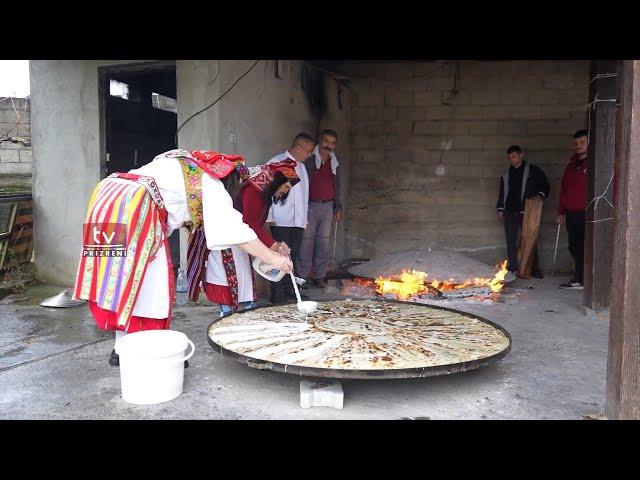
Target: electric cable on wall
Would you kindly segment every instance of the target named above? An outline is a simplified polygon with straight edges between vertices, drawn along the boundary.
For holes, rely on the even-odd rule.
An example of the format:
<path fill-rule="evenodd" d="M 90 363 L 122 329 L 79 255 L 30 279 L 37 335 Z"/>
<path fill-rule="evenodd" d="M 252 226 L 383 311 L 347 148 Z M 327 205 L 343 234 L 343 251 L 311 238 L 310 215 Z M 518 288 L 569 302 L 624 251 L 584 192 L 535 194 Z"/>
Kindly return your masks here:
<path fill-rule="evenodd" d="M 253 68 L 262 60 L 256 60 L 246 71 L 231 84 L 229 88 L 224 92 L 215 100 L 210 104 L 201 110 L 193 114 L 184 121 L 178 128 L 175 135 L 175 141 L 176 147 L 178 144 L 178 134 L 181 129 L 192 119 L 198 115 L 204 112 L 215 105 L 225 97 L 235 86 L 238 83 L 247 75 L 248 75 Z"/>
<path fill-rule="evenodd" d="M 604 200 L 613 210 L 616 207 L 607 199 L 607 194 L 615 176 L 615 168 L 604 190 L 600 195 L 594 196 L 586 206 L 585 211 L 589 209 L 593 203 L 593 214 L 594 220 L 585 220 L 585 223 L 596 223 L 614 220 L 614 217 L 610 217 L 601 219 L 596 219 L 596 211 L 599 205 L 600 200 Z M 617 104 L 617 98 L 609 99 L 598 99 L 598 95 L 597 91 L 594 100 L 588 103 L 586 106 L 588 110 L 588 123 L 587 138 L 589 142 L 591 138 L 591 113 L 595 108 L 597 103 L 604 102 L 613 102 Z M 604 74 L 598 74 L 589 81 L 590 84 L 597 79 L 615 77 L 618 75 L 614 73 L 606 73 Z"/>

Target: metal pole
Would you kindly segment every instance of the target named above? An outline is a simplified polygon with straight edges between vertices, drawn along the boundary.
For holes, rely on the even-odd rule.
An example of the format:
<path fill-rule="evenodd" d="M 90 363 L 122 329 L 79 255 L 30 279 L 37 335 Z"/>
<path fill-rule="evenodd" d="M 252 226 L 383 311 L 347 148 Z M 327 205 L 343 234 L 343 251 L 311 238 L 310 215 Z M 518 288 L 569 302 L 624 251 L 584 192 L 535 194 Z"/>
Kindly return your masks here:
<path fill-rule="evenodd" d="M 334 270 L 337 269 L 336 249 L 337 241 L 337 232 L 338 222 L 334 222 L 334 228 L 333 249 L 333 256 Z"/>
<path fill-rule="evenodd" d="M 558 247 L 559 238 L 561 225 L 559 224 L 558 224 L 556 240 L 555 247 L 553 263 L 552 272 L 552 276 L 554 276 L 555 272 L 556 262 Z"/>

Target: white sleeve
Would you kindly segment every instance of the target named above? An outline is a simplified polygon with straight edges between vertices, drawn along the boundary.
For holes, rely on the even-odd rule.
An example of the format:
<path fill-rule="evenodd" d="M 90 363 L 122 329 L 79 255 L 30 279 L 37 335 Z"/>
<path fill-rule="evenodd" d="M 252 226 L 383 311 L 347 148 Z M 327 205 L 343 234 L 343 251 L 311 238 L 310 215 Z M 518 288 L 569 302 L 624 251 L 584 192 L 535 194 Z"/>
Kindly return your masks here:
<path fill-rule="evenodd" d="M 275 221 L 273 215 L 273 204 L 269 209 L 268 215 L 266 220 L 265 223 L 272 223 Z"/>
<path fill-rule="evenodd" d="M 202 182 L 203 221 L 207 245 L 210 250 L 222 250 L 237 244 L 248 242 L 257 238 L 255 232 L 242 221 L 242 214 L 233 208 L 232 200 L 221 181 L 203 173 Z"/>

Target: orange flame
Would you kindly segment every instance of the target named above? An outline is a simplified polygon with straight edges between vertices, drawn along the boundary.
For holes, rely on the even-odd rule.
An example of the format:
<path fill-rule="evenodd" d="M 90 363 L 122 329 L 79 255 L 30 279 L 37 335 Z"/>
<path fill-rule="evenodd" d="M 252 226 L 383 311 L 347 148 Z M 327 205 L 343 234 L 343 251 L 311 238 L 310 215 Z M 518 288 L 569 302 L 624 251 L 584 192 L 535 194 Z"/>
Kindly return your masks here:
<path fill-rule="evenodd" d="M 415 295 L 425 293 L 428 289 L 424 282 L 428 275 L 424 272 L 409 270 L 405 270 L 401 275 L 399 280 L 393 280 L 389 277 L 379 277 L 375 280 L 376 286 L 376 291 L 380 294 L 392 294 L 403 300 Z M 461 283 L 456 283 L 451 279 L 443 281 L 434 279 L 429 285 L 441 291 L 448 291 L 472 287 L 490 287 L 493 292 L 498 292 L 504 287 L 504 278 L 508 272 L 506 268 L 507 260 L 505 260 L 495 267 L 499 270 L 492 279 L 477 277 L 473 279 L 468 279 Z"/>
<path fill-rule="evenodd" d="M 376 280 L 376 289 L 379 294 L 394 294 L 401 299 L 406 299 L 413 295 L 424 293 L 427 289 L 424 283 L 426 273 L 412 270 L 407 270 L 402 273 L 399 281 L 395 281 L 388 278 L 378 277 Z"/>
<path fill-rule="evenodd" d="M 500 269 L 499 270 L 491 281 L 490 286 L 493 292 L 498 292 L 502 289 L 504 285 L 504 281 L 505 277 L 508 272 L 507 267 L 506 269 L 507 264 L 507 260 L 505 260 L 499 265 Z"/>

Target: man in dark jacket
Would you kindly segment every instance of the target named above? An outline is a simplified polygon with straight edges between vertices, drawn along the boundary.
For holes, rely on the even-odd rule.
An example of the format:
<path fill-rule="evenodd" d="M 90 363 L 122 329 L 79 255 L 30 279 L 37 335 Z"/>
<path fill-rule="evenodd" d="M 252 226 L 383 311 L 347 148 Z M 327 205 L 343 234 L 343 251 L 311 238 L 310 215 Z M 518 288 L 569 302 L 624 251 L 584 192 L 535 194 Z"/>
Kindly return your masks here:
<path fill-rule="evenodd" d="M 524 214 L 525 200 L 539 195 L 542 199 L 548 197 L 550 186 L 545 174 L 540 168 L 523 160 L 523 151 L 518 145 L 508 147 L 507 154 L 510 165 L 509 169 L 501 176 L 499 197 L 497 205 L 499 219 L 504 222 L 508 259 L 508 270 L 517 277 L 518 267 L 518 236 L 521 229 Z M 532 272 L 532 276 L 536 278 L 543 278 L 538 263 L 537 247 L 536 247 Z"/>
<path fill-rule="evenodd" d="M 585 227 L 585 215 L 587 188 L 587 170 L 588 136 L 587 130 L 580 130 L 573 135 L 573 149 L 575 153 L 571 158 L 563 175 L 559 197 L 557 224 L 566 223 L 569 240 L 569 249 L 575 264 L 574 276 L 569 282 L 562 284 L 560 288 L 571 289 L 583 289 Z"/>
<path fill-rule="evenodd" d="M 321 132 L 318 144 L 315 148 L 312 155 L 305 161 L 309 182 L 308 224 L 304 232 L 299 255 L 297 270 L 298 274 L 308 280 L 313 269 L 315 277 L 312 281 L 316 287 L 325 288 L 324 280 L 329 260 L 329 249 L 332 225 L 342 220 L 342 205 L 340 191 L 340 169 L 338 160 L 334 152 L 337 144 L 337 132 L 328 129 Z M 310 286 L 308 281 L 304 286 Z"/>

